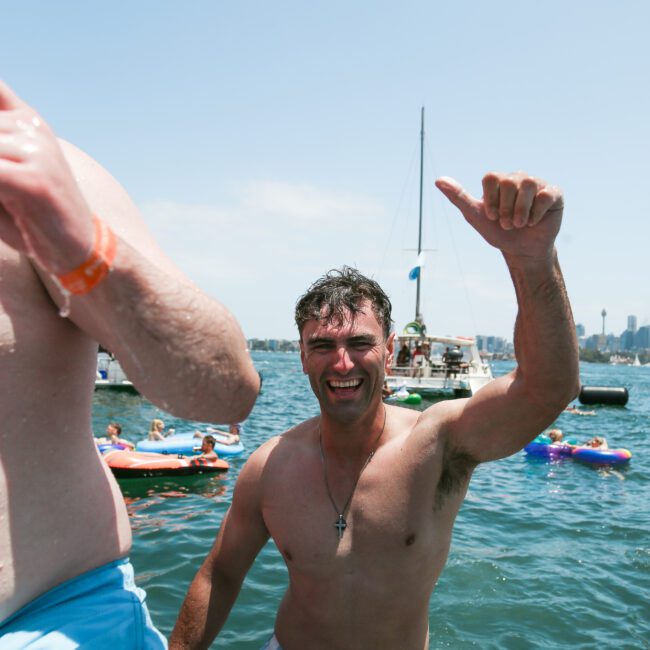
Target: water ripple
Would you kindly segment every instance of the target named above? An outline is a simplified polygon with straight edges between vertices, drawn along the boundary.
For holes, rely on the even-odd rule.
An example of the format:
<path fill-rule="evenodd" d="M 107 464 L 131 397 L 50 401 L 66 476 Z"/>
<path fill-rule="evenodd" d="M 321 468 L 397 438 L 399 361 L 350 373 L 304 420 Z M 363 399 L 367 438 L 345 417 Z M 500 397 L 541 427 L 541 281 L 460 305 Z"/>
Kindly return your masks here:
<path fill-rule="evenodd" d="M 650 506 L 650 370 L 582 364 L 582 384 L 628 386 L 631 398 L 626 408 L 596 407 L 596 417 L 559 416 L 557 425 L 578 440 L 604 434 L 612 447 L 627 447 L 634 453 L 629 468 L 599 469 L 566 460 L 555 462 L 529 458 L 523 453 L 477 468 L 457 521 L 448 562 L 430 602 L 431 648 L 529 649 L 580 648 L 650 648 Z M 210 548 L 230 502 L 235 481 L 247 455 L 266 440 L 319 411 L 301 369 L 298 354 L 256 353 L 253 360 L 264 373 L 264 391 L 245 425 L 246 455 L 233 461 L 225 477 L 172 480 L 121 481 L 134 533 L 133 558 L 139 584 L 147 589 L 151 615 L 164 633 L 169 633 L 190 582 Z M 276 611 L 288 583 L 283 558 L 269 542 L 251 570 L 227 624 L 214 648 L 258 649 L 271 634 Z M 113 419 L 125 423 L 125 437 L 143 438 L 151 418 L 160 417 L 180 431 L 195 429 L 197 424 L 172 418 L 139 397 L 97 393 L 93 418 L 98 433 Z M 504 372 L 513 366 L 501 363 L 496 372 Z"/>

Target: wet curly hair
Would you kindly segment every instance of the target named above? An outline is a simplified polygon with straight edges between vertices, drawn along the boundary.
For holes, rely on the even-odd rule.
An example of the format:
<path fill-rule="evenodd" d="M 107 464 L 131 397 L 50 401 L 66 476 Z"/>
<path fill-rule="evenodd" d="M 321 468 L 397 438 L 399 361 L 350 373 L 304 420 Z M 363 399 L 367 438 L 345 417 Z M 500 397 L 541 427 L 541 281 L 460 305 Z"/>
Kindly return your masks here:
<path fill-rule="evenodd" d="M 344 265 L 341 269 L 333 269 L 313 283 L 303 295 L 298 299 L 295 310 L 295 321 L 301 337 L 305 323 L 310 320 L 319 320 L 324 317 L 328 321 L 340 326 L 345 320 L 349 312 L 353 318 L 361 311 L 361 306 L 364 300 L 369 300 L 378 322 L 382 325 L 384 336 L 388 338 L 392 325 L 391 313 L 392 307 L 390 300 L 377 282 L 363 275 L 358 270 Z"/>

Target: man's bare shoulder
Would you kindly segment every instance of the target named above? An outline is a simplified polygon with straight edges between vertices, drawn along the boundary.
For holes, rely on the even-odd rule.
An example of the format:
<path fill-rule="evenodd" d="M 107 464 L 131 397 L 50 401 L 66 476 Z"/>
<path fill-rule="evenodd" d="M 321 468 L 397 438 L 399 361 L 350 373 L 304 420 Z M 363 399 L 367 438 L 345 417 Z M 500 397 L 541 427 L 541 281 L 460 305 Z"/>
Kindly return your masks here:
<path fill-rule="evenodd" d="M 421 412 L 415 411 L 415 421 L 413 424 L 413 431 L 415 436 L 430 440 L 434 438 L 437 440 L 444 438 L 455 420 L 461 416 L 464 405 L 465 399 L 456 399 L 454 400 L 442 400 L 434 404 Z"/>
<path fill-rule="evenodd" d="M 282 433 L 270 438 L 256 449 L 249 458 L 246 464 L 261 469 L 269 462 L 287 462 L 304 453 L 310 445 L 317 417 L 300 423 Z"/>

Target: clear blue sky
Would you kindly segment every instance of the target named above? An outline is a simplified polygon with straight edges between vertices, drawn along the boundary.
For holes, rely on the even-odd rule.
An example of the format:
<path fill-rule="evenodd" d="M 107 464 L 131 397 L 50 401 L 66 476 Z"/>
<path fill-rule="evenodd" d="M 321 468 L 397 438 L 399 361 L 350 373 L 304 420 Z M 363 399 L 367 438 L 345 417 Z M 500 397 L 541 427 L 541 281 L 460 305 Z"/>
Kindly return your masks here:
<path fill-rule="evenodd" d="M 58 134 L 86 150 L 114 174 L 130 192 L 162 246 L 201 287 L 233 309 L 248 336 L 297 338 L 291 316 L 297 296 L 324 271 L 348 262 L 377 278 L 392 296 L 398 328 L 414 316 L 414 285 L 406 277 L 415 255 L 417 211 L 417 166 L 420 106 L 426 106 L 425 224 L 423 245 L 428 249 L 423 305 L 430 332 L 445 334 L 495 334 L 511 338 L 515 309 L 514 293 L 500 255 L 481 241 L 432 186 L 436 175 L 451 175 L 477 194 L 485 171 L 523 169 L 564 187 L 567 206 L 558 248 L 576 318 L 591 333 L 600 330 L 600 309 L 608 308 L 608 332 L 625 330 L 627 314 L 637 314 L 640 324 L 650 324 L 648 186 L 650 146 L 650 4 L 644 1 L 585 0 L 534 2 L 330 2 L 116 1 L 27 1 L 2 4 L 1 76 L 45 117 Z"/>

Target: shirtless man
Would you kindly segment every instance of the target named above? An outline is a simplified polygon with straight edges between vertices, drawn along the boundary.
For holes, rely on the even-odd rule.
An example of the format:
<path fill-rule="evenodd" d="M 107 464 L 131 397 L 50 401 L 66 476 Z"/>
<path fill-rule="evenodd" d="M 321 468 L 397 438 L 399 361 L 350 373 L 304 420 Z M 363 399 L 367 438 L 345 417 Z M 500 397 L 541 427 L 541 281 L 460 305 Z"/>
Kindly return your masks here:
<path fill-rule="evenodd" d="M 201 459 L 209 461 L 216 461 L 218 458 L 218 456 L 214 449 L 216 441 L 215 437 L 207 433 L 202 439 L 201 443 L 201 454 L 195 457 L 196 461 L 197 460 Z"/>
<path fill-rule="evenodd" d="M 135 450 L 136 445 L 133 443 L 121 437 L 122 428 L 120 424 L 115 422 L 107 424 L 106 431 L 106 435 L 95 439 L 95 443 L 98 445 L 112 444 L 113 445 L 120 445 L 124 448 Z"/>
<path fill-rule="evenodd" d="M 104 169 L 73 146 L 59 142 L 38 114 L 0 82 L 0 398 L 3 408 L 3 428 L 0 434 L 0 648 L 21 648 L 31 643 L 48 648 L 159 648 L 165 640 L 150 627 L 143 593 L 133 585 L 133 570 L 127 559 L 131 545 L 131 533 L 123 496 L 95 446 L 90 422 L 99 342 L 117 356 L 130 379 L 149 400 L 178 416 L 202 421 L 229 422 L 244 419 L 254 403 L 259 381 L 246 349 L 246 342 L 231 313 L 195 288 L 159 250 L 126 193 Z M 60 284 L 78 293 L 64 297 Z M 101 611 L 113 612 L 102 620 Z"/>
<path fill-rule="evenodd" d="M 227 432 L 214 427 L 207 427 L 207 434 L 198 430 L 194 432 L 193 437 L 200 439 L 204 438 L 209 433 L 215 440 L 215 444 L 218 440 L 219 444 L 232 445 L 239 444 L 241 439 L 241 424 L 237 423 L 229 424 L 229 431 Z"/>
<path fill-rule="evenodd" d="M 483 198 L 477 201 L 450 179 L 440 179 L 436 184 L 485 240 L 503 253 L 514 283 L 519 306 L 515 335 L 518 368 L 495 380 L 468 399 L 442 401 L 423 412 L 383 405 L 381 392 L 384 376 L 392 363 L 394 336 L 391 332 L 390 302 L 378 285 L 349 268 L 330 273 L 312 286 L 296 305 L 303 369 L 320 404 L 320 414 L 262 445 L 253 453 L 239 475 L 232 502 L 213 547 L 191 585 L 170 641 L 170 650 L 207 647 L 224 624 L 251 563 L 271 535 L 287 564 L 290 584 L 278 611 L 274 636 L 265 647 L 289 650 L 387 649 L 422 650 L 429 647 L 428 602 L 448 555 L 453 524 L 476 465 L 514 454 L 552 423 L 579 390 L 577 342 L 571 313 L 554 247 L 563 212 L 562 192 L 540 180 L 520 174 L 487 174 L 483 180 Z"/>

